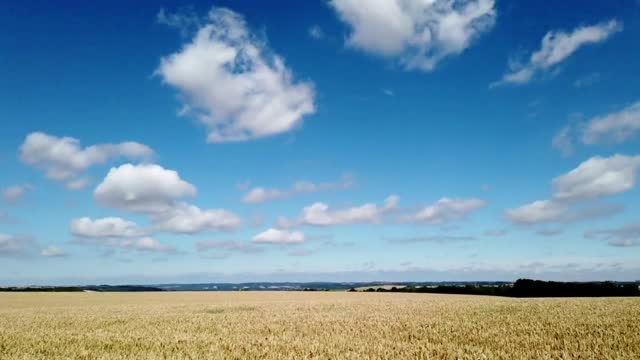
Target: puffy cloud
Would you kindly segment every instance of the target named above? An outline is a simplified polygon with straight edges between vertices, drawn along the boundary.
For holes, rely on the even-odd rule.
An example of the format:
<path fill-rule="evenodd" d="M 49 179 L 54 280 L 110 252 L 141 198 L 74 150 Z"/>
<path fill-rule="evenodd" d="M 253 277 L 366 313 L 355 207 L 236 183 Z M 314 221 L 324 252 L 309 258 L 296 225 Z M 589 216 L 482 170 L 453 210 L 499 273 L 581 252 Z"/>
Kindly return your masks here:
<path fill-rule="evenodd" d="M 208 241 L 201 241 L 196 244 L 196 246 L 199 252 L 204 252 L 212 250 L 221 251 L 231 253 L 231 252 L 238 253 L 252 254 L 253 253 L 259 253 L 264 251 L 263 247 L 256 246 L 242 241 L 228 240 L 218 241 L 220 240 L 210 240 Z"/>
<path fill-rule="evenodd" d="M 584 236 L 587 238 L 604 240 L 608 242 L 609 245 L 619 247 L 623 247 L 636 246 L 640 245 L 640 223 L 632 223 L 614 229 L 598 230 L 592 230 L 585 232 Z"/>
<path fill-rule="evenodd" d="M 2 194 L 4 201 L 10 204 L 15 204 L 30 191 L 34 188 L 28 184 L 20 184 L 18 185 L 14 185 L 3 189 Z"/>
<path fill-rule="evenodd" d="M 104 206 L 130 212 L 148 215 L 153 225 L 148 232 L 168 232 L 190 234 L 214 230 L 232 230 L 238 227 L 242 221 L 236 215 L 223 209 L 200 209 L 200 207 L 177 201 L 182 198 L 195 196 L 197 191 L 193 185 L 181 179 L 176 171 L 165 169 L 159 165 L 147 164 L 136 165 L 126 164 L 116 168 L 112 168 L 103 181 L 95 190 L 94 196 L 98 203 Z M 139 229 L 132 224 L 122 223 L 115 224 L 111 217 L 111 226 L 119 225 L 119 230 L 136 229 L 133 233 L 126 236 L 140 236 Z"/>
<path fill-rule="evenodd" d="M 572 223 L 612 216 L 620 213 L 624 210 L 624 206 L 615 204 L 603 204 L 599 203 L 580 206 L 553 199 L 548 200 L 541 200 L 513 209 L 507 210 L 505 214 L 508 219 L 517 224 L 522 225 L 530 225 L 548 223 Z"/>
<path fill-rule="evenodd" d="M 20 158 L 24 163 L 42 170 L 48 178 L 63 182 L 71 189 L 78 189 L 84 187 L 89 181 L 81 176 L 84 171 L 93 166 L 104 163 L 110 159 L 122 157 L 130 159 L 149 159 L 153 154 L 153 150 L 145 145 L 135 142 L 125 142 L 117 144 L 100 144 L 82 148 L 78 139 L 67 137 L 58 137 L 39 132 L 35 132 L 28 135 L 20 148 Z"/>
<path fill-rule="evenodd" d="M 305 239 L 305 235 L 301 232 L 297 231 L 282 230 L 273 228 L 270 229 L 258 234 L 253 237 L 253 242 L 257 243 L 274 244 L 296 244 L 303 243 Z"/>
<path fill-rule="evenodd" d="M 615 155 L 607 158 L 596 156 L 585 161 L 576 168 L 566 174 L 553 179 L 554 198 L 558 200 L 569 201 L 581 200 L 611 195 L 627 191 L 635 186 L 637 172 L 640 167 L 640 156 Z"/>
<path fill-rule="evenodd" d="M 12 235 L 4 234 L 0 233 L 0 257 L 4 257 L 23 256 L 28 255 L 37 248 L 37 244 L 34 238 L 30 236 L 22 235 Z"/>
<path fill-rule="evenodd" d="M 90 238 L 111 238 L 136 237 L 144 235 L 146 232 L 135 223 L 116 217 L 109 217 L 94 220 L 88 217 L 82 217 L 84 218 L 72 219 L 70 226 L 70 230 L 71 234 L 77 237 Z"/>
<path fill-rule="evenodd" d="M 346 189 L 352 187 L 354 183 L 352 176 L 344 176 L 341 180 L 334 182 L 318 183 L 318 184 L 306 181 L 299 181 L 295 183 L 288 189 L 284 189 L 257 187 L 250 189 L 244 196 L 242 200 L 243 202 L 252 204 L 265 202 L 275 200 L 285 199 L 299 194 L 312 193 L 328 190 L 339 189 Z"/>
<path fill-rule="evenodd" d="M 174 247 L 161 243 L 157 240 L 150 237 L 145 237 L 135 240 L 126 240 L 119 243 L 119 246 L 125 249 L 131 249 L 142 252 L 161 253 L 174 253 L 177 251 Z"/>
<path fill-rule="evenodd" d="M 223 209 L 211 209 L 203 210 L 193 205 L 180 203 L 161 213 L 153 215 L 154 229 L 160 231 L 191 234 L 214 230 L 231 230 L 235 229 L 240 225 L 241 221 L 239 217 L 232 213 Z"/>
<path fill-rule="evenodd" d="M 484 200 L 472 198 L 473 199 L 452 199 L 444 197 L 433 204 L 424 208 L 413 217 L 413 221 L 428 224 L 442 224 L 451 221 L 461 219 L 487 205 Z"/>
<path fill-rule="evenodd" d="M 208 128 L 208 142 L 227 142 L 242 141 L 275 135 L 289 131 L 302 123 L 303 117 L 315 111 L 313 85 L 307 82 L 295 82 L 283 59 L 272 52 L 263 41 L 259 41 L 249 30 L 242 16 L 228 9 L 213 7 L 205 19 L 200 19 L 201 25 L 191 42 L 185 45 L 182 50 L 161 59 L 161 63 L 156 73 L 160 75 L 165 83 L 174 87 L 179 91 L 184 102 L 184 106 L 180 113 L 192 115 Z"/>
<path fill-rule="evenodd" d="M 560 222 L 567 216 L 569 209 L 567 205 L 551 200 L 541 200 L 513 209 L 507 209 L 506 214 L 507 218 L 512 221 L 519 224 L 532 224 L 543 223 Z"/>
<path fill-rule="evenodd" d="M 620 110 L 604 115 L 594 117 L 585 122 L 572 123 L 562 128 L 554 137 L 552 143 L 553 147 L 559 150 L 565 155 L 572 155 L 574 148 L 574 142 L 580 142 L 585 145 L 589 145 L 607 143 L 622 143 L 636 136 L 640 131 L 640 102 L 637 102 Z"/>
<path fill-rule="evenodd" d="M 290 227 L 300 225 L 327 226 L 360 223 L 375 223 L 380 221 L 383 215 L 397 208 L 399 198 L 394 195 L 390 195 L 384 202 L 382 206 L 370 203 L 355 207 L 335 210 L 331 210 L 327 204 L 317 202 L 304 208 L 302 214 L 298 220 L 291 221 L 284 219 L 279 220 L 279 227 Z"/>
<path fill-rule="evenodd" d="M 171 209 L 177 199 L 195 196 L 197 191 L 193 185 L 181 179 L 176 171 L 165 169 L 159 165 L 149 164 L 134 165 L 130 164 L 125 164 L 116 168 L 112 168 L 102 182 L 94 191 L 94 196 L 98 203 L 104 206 L 121 210 L 140 213 L 160 213 Z"/>
<path fill-rule="evenodd" d="M 622 207 L 614 205 L 604 205 L 578 208 L 577 204 L 586 200 L 595 199 L 628 191 L 635 186 L 637 172 L 640 167 L 640 156 L 613 155 L 607 158 L 596 156 L 585 161 L 576 168 L 566 174 L 557 177 L 552 180 L 554 192 L 551 199 L 537 201 L 514 209 L 506 210 L 506 217 L 517 224 L 530 224 L 560 222 L 572 222 L 610 215 L 620 212 Z"/>
<path fill-rule="evenodd" d="M 67 256 L 67 253 L 62 249 L 58 247 L 54 246 L 48 246 L 41 251 L 41 255 L 47 257 L 62 257 Z"/>
<path fill-rule="evenodd" d="M 351 32 L 347 40 L 347 45 L 376 54 L 389 57 L 396 57 L 405 68 L 431 71 L 445 57 L 459 54 L 469 47 L 483 33 L 488 31 L 493 27 L 496 15 L 494 0 L 462 0 L 458 1 L 444 0 L 423 1 L 419 0 L 379 0 L 369 1 L 365 7 L 359 0 L 332 0 L 330 3 L 342 21 L 350 26 Z"/>
<path fill-rule="evenodd" d="M 507 84 L 522 84 L 527 83 L 533 78 L 536 73 L 549 70 L 553 68 L 573 54 L 577 50 L 585 45 L 599 43 L 605 41 L 613 34 L 622 30 L 622 24 L 615 19 L 595 25 L 578 27 L 569 33 L 562 31 L 550 31 L 542 38 L 541 48 L 533 53 L 526 64 L 520 64 L 515 62 L 511 62 L 509 71 L 505 74 L 501 80 L 491 85 L 493 86 Z"/>
<path fill-rule="evenodd" d="M 608 142 L 620 143 L 636 135 L 640 132 L 640 101 L 625 108 L 620 111 L 591 119 L 585 126 L 582 136 L 582 142 L 585 144 L 592 144 Z"/>

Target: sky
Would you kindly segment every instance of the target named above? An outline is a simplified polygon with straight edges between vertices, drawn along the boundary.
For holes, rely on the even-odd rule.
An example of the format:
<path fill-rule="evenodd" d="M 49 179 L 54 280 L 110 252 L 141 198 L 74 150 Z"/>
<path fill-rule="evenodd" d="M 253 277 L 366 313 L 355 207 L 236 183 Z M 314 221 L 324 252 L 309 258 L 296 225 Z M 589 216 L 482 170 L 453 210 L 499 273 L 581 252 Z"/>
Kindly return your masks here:
<path fill-rule="evenodd" d="M 276 281 L 391 281 L 514 280 L 521 277 L 558 280 L 640 280 L 640 103 L 640 3 L 636 1 L 571 0 L 562 2 L 479 0 L 372 0 L 365 8 L 359 0 L 261 1 L 58 2 L 26 0 L 6 2 L 0 9 L 0 285 Z"/>

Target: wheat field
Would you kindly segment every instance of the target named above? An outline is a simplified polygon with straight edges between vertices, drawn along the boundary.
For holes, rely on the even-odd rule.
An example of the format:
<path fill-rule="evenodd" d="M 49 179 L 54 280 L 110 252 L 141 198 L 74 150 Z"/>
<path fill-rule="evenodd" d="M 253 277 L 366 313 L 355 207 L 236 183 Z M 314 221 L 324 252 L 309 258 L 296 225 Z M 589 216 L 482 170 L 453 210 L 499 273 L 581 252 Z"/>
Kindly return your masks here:
<path fill-rule="evenodd" d="M 640 359 L 640 299 L 626 298 L 554 299 L 517 299 L 455 295 L 379 293 L 313 292 L 164 292 L 160 293 L 0 293 L 0 359 L 303 359 L 307 358 L 330 359 Z"/>

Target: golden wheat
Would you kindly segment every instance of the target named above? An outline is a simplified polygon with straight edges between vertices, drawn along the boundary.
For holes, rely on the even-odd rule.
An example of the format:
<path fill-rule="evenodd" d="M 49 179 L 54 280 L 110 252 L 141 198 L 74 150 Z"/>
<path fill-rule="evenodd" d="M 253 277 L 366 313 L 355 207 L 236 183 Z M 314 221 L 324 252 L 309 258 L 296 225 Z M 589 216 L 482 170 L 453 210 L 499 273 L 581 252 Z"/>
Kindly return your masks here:
<path fill-rule="evenodd" d="M 421 294 L 312 292 L 191 292 L 178 293 L 0 293 L 0 359 L 118 359 L 131 358 L 154 359 L 298 359 L 306 358 L 341 359 L 381 358 L 392 359 L 640 359 L 640 299 L 623 298 L 567 299 L 514 299 L 491 297 Z"/>

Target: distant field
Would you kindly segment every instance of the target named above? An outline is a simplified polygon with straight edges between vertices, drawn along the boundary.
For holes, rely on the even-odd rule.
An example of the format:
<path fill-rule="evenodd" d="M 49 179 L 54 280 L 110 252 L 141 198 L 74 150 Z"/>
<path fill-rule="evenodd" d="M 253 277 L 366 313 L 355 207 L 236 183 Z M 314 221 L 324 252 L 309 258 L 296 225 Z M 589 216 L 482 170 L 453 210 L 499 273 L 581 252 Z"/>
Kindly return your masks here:
<path fill-rule="evenodd" d="M 461 359 L 548 359 L 552 358 L 625 359 L 640 359 L 640 298 L 515 299 L 495 297 L 390 293 L 302 292 L 165 292 L 157 293 L 0 293 L 0 359 L 120 359 L 124 358 L 209 359 L 289 359 L 312 358 Z"/>

